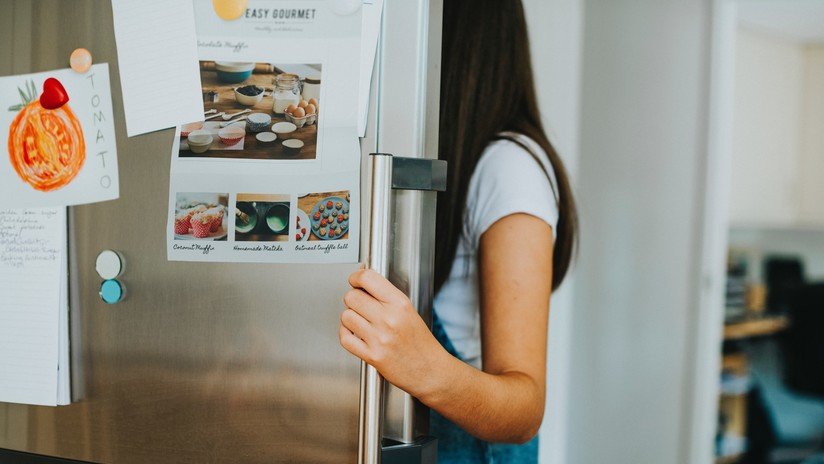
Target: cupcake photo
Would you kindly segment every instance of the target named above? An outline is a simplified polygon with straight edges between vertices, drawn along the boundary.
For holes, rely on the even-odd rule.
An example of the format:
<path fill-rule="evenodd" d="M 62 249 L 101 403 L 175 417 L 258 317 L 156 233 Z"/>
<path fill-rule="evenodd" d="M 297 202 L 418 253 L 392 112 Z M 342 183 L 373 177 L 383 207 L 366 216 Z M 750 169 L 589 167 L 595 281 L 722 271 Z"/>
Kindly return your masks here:
<path fill-rule="evenodd" d="M 226 223 L 229 193 L 177 193 L 173 226 L 175 240 L 226 241 L 228 234 L 228 227 Z"/>

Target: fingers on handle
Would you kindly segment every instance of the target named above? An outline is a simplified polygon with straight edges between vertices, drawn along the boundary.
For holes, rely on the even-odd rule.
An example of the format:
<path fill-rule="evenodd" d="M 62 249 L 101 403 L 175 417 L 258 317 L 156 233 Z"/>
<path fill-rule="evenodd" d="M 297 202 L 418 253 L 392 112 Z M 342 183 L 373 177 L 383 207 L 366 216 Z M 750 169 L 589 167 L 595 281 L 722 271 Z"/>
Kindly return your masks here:
<path fill-rule="evenodd" d="M 381 303 L 374 298 L 362 289 L 356 288 L 347 292 L 344 297 L 344 303 L 345 307 L 356 312 L 372 324 L 379 323 L 381 312 Z"/>
<path fill-rule="evenodd" d="M 341 315 L 340 319 L 342 325 L 360 339 L 368 343 L 372 335 L 373 329 L 370 323 L 362 316 L 352 309 L 346 309 Z"/>
<path fill-rule="evenodd" d="M 378 300 L 385 303 L 395 302 L 406 296 L 383 276 L 376 272 L 370 269 L 362 269 L 351 274 L 349 278 L 349 282 L 352 287 L 361 289 L 368 293 Z"/>
<path fill-rule="evenodd" d="M 365 359 L 367 351 L 367 347 L 366 343 L 355 335 L 345 327 L 342 324 L 339 328 L 339 340 L 342 347 L 352 354 L 361 359 Z"/>

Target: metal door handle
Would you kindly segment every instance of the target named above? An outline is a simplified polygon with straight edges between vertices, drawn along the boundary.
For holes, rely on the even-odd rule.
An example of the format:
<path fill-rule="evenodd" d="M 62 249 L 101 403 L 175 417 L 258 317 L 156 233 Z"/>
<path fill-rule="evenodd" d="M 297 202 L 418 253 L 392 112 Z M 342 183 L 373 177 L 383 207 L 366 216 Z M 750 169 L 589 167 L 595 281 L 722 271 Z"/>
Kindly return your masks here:
<path fill-rule="evenodd" d="M 372 162 L 372 177 L 370 207 L 370 220 L 368 262 L 369 268 L 388 278 L 389 274 L 389 258 L 391 254 L 392 189 L 445 191 L 447 162 L 422 158 L 404 158 L 386 154 L 372 153 L 370 157 Z M 361 384 L 359 416 L 359 464 L 381 464 L 381 423 L 383 416 L 383 379 L 374 367 L 361 361 Z"/>

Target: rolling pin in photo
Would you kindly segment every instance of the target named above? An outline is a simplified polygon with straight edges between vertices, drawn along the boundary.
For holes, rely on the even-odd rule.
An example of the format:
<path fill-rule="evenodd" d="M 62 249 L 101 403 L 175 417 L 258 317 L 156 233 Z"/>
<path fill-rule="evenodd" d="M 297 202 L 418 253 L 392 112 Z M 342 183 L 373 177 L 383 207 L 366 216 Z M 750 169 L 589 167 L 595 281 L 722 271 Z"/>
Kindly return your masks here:
<path fill-rule="evenodd" d="M 265 63 L 256 63 L 253 73 L 258 74 L 264 74 L 268 73 L 270 74 L 274 72 L 274 68 L 271 64 Z M 216 69 L 214 61 L 200 61 L 200 67 L 201 71 L 215 71 Z"/>

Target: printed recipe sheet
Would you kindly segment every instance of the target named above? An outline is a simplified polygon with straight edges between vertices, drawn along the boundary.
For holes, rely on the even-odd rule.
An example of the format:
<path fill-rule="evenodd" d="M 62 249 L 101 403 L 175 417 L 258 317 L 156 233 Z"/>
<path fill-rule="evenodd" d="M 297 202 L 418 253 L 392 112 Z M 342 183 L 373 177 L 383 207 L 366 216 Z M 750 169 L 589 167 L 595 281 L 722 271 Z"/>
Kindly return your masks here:
<path fill-rule="evenodd" d="M 211 1 L 195 3 L 198 36 L 200 78 L 204 104 L 204 117 L 179 127 L 172 151 L 168 225 L 168 257 L 174 261 L 273 262 L 354 262 L 358 260 L 360 152 L 357 130 L 359 89 L 361 13 L 360 2 L 350 4 L 333 0 L 250 0 L 244 14 L 237 20 L 225 21 L 214 12 Z"/>

